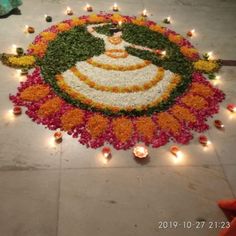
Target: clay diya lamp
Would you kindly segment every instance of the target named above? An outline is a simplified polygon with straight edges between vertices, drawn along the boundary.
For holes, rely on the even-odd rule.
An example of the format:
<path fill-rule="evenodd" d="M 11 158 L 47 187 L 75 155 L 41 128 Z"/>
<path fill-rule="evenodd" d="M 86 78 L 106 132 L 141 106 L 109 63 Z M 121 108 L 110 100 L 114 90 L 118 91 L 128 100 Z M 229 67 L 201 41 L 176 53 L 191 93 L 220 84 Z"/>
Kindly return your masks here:
<path fill-rule="evenodd" d="M 102 148 L 102 153 L 105 158 L 110 158 L 111 156 L 111 149 L 108 147 L 106 146 Z"/>
<path fill-rule="evenodd" d="M 214 123 L 214 124 L 216 128 L 221 130 L 225 128 L 224 127 L 223 123 L 219 120 L 215 120 Z"/>
<path fill-rule="evenodd" d="M 148 151 L 146 147 L 147 146 L 141 145 L 136 145 L 133 150 L 133 153 L 136 158 L 142 159 L 147 157 L 148 155 Z"/>
<path fill-rule="evenodd" d="M 20 115 L 22 112 L 22 108 L 19 106 L 14 106 L 13 110 L 13 114 L 16 115 Z"/>
<path fill-rule="evenodd" d="M 61 143 L 62 141 L 62 133 L 58 131 L 54 133 L 54 138 L 56 143 Z"/>

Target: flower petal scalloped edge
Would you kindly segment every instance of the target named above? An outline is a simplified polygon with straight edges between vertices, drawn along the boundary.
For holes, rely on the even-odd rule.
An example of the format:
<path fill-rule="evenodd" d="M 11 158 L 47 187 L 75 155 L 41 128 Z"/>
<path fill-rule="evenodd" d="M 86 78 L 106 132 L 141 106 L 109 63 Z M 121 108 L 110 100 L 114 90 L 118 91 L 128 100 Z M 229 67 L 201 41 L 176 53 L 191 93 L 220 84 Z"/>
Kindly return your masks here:
<path fill-rule="evenodd" d="M 44 80 L 41 76 L 40 69 L 38 66 L 27 78 L 26 82 L 21 82 L 20 86 L 16 95 L 10 95 L 10 99 L 15 105 L 27 107 L 26 113 L 36 124 L 43 124 L 51 130 L 62 129 L 75 138 L 82 144 L 92 148 L 97 148 L 101 146 L 105 143 L 109 143 L 117 149 L 129 149 L 138 142 L 142 142 L 153 147 L 159 147 L 166 144 L 170 140 L 183 144 L 187 144 L 192 138 L 191 130 L 199 132 L 205 131 L 209 128 L 205 119 L 219 112 L 219 104 L 225 97 L 224 93 L 210 84 L 200 72 L 195 71 L 192 75 L 192 81 L 186 92 L 176 99 L 175 104 L 165 112 L 155 113 L 151 116 L 135 117 L 124 116 L 118 117 L 110 117 L 100 113 L 84 110 L 67 103 L 55 94 L 53 90 Z M 110 20 L 115 21 L 130 22 L 140 25 L 144 25 L 152 29 L 161 33 L 181 47 L 184 54 L 192 61 L 197 61 L 200 57 L 197 51 L 185 38 L 166 28 L 158 26 L 155 22 L 149 21 L 145 21 L 132 17 L 108 14 L 103 14 L 99 15 L 84 16 L 67 20 L 62 23 L 53 26 L 37 36 L 31 45 L 28 50 L 28 55 L 35 55 L 42 57 L 46 51 L 47 44 L 56 37 L 56 34 L 86 22 L 106 22 Z M 39 91 L 31 97 L 29 93 L 25 92 L 27 99 L 22 99 L 22 92 L 28 89 L 34 91 L 34 86 L 39 86 L 37 89 L 43 88 L 41 92 Z M 147 133 L 144 132 L 144 126 L 147 122 Z M 71 124 L 65 125 L 66 120 Z M 192 101 L 190 105 L 188 101 Z M 76 109 L 78 111 L 71 112 Z"/>

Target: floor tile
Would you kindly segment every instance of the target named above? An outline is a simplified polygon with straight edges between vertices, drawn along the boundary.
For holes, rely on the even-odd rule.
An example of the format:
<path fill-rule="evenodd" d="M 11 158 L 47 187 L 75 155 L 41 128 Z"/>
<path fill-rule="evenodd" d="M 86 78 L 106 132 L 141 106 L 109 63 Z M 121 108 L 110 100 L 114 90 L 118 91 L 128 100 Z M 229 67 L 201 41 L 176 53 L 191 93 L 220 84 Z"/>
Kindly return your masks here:
<path fill-rule="evenodd" d="M 95 235 L 99 236 L 118 235 L 122 232 L 122 236 L 141 235 L 147 235 L 151 236 L 158 235 L 162 236 L 166 235 L 211 236 L 215 235 L 220 230 L 216 229 L 210 230 L 207 228 L 200 230 L 193 229 L 187 230 L 180 227 L 175 230 L 171 229 L 162 230 L 158 228 L 158 222 L 166 220 L 182 222 L 187 221 L 195 222 L 199 218 L 205 218 L 207 226 L 210 221 L 224 221 L 225 219 L 222 212 L 217 208 L 216 201 L 223 198 L 231 198 L 232 194 L 229 189 L 223 173 L 220 168 L 208 168 L 174 167 L 172 168 L 160 167 L 158 168 L 119 168 L 101 169 L 67 170 L 62 171 L 61 195 L 60 200 L 59 236 L 69 235 L 72 236 L 81 235 L 86 236 Z"/>
<path fill-rule="evenodd" d="M 57 224 L 57 218 L 59 175 L 57 171 L 0 171 L 0 213 L 0 235 L 7 236 L 56 236 Z"/>

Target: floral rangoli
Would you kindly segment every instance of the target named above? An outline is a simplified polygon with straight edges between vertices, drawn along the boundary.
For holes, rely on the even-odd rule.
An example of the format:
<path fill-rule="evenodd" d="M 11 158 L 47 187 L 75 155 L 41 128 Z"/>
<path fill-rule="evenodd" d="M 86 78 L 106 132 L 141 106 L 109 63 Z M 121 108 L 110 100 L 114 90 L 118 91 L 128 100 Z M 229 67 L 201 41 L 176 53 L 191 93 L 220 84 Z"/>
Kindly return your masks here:
<path fill-rule="evenodd" d="M 20 86 L 16 95 L 11 95 L 10 98 L 15 105 L 28 107 L 26 113 L 35 123 L 46 125 L 51 130 L 61 129 L 76 138 L 80 143 L 93 148 L 99 147 L 107 143 L 112 145 L 117 149 L 127 149 L 133 146 L 138 142 L 142 142 L 153 147 L 159 147 L 171 140 L 178 143 L 187 144 L 192 138 L 192 131 L 202 132 L 208 129 L 206 118 L 218 112 L 219 104 L 224 98 L 224 94 L 218 89 L 213 87 L 202 74 L 217 71 L 219 67 L 219 62 L 201 58 L 198 52 L 187 39 L 169 29 L 142 18 L 123 16 L 116 14 L 106 14 L 94 15 L 75 17 L 53 26 L 40 33 L 29 47 L 26 55 L 7 58 L 11 65 L 31 66 L 35 69 Z"/>

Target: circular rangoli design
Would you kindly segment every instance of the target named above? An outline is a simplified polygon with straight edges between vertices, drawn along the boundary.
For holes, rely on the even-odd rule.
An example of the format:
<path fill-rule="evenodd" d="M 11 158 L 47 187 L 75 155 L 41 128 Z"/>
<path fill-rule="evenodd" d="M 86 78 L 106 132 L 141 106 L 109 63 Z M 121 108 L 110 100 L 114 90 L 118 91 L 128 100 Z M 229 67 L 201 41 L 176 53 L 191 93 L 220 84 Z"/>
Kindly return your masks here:
<path fill-rule="evenodd" d="M 223 100 L 224 94 L 209 83 L 202 73 L 216 70 L 218 65 L 216 61 L 209 61 L 201 59 L 196 49 L 184 38 L 180 35 L 151 21 L 132 17 L 117 15 L 107 14 L 105 15 L 92 15 L 73 18 L 53 26 L 39 34 L 29 47 L 25 61 L 35 60 L 35 69 L 20 86 L 18 93 L 9 97 L 16 105 L 27 106 L 27 114 L 32 120 L 53 130 L 59 129 L 66 131 L 81 143 L 94 148 L 110 143 L 117 149 L 126 149 L 141 141 L 148 145 L 158 147 L 165 144 L 170 140 L 180 143 L 188 143 L 192 137 L 191 130 L 201 132 L 207 129 L 206 118 L 218 112 L 218 103 Z"/>

